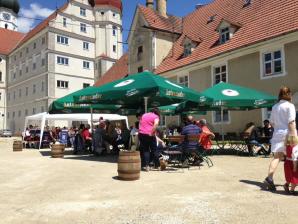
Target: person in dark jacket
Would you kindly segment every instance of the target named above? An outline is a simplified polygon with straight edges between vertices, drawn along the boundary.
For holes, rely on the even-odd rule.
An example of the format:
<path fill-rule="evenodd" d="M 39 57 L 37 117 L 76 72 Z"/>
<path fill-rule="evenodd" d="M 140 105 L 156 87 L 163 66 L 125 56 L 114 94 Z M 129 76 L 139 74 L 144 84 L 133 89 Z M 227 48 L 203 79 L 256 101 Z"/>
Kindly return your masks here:
<path fill-rule="evenodd" d="M 94 135 L 93 140 L 94 154 L 97 155 L 102 155 L 107 151 L 106 146 L 109 139 L 108 135 L 106 131 L 106 125 L 104 121 L 100 121 L 99 125 L 96 129 Z"/>
<path fill-rule="evenodd" d="M 248 150 L 250 155 L 254 155 L 267 154 L 267 152 L 264 147 L 259 141 L 259 133 L 257 128 L 253 122 L 251 122 L 246 125 L 246 128 L 244 132 L 246 134 L 246 138 L 245 140 L 247 144 Z M 255 146 L 255 150 L 254 148 Z"/>

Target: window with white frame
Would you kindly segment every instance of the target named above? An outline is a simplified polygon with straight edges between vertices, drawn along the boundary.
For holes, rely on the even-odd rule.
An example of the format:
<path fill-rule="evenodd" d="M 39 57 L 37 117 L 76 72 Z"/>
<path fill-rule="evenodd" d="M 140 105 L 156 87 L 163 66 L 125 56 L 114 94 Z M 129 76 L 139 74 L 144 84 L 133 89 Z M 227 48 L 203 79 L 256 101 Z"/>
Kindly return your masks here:
<path fill-rule="evenodd" d="M 284 62 L 283 54 L 282 50 L 277 50 L 275 51 L 263 53 L 263 64 L 262 62 L 263 70 L 263 77 L 278 75 L 282 74 L 284 70 L 284 65 L 283 60 Z"/>
<path fill-rule="evenodd" d="M 221 111 L 214 111 L 213 114 L 213 119 L 214 123 L 220 123 L 224 122 L 225 123 L 230 121 L 229 119 L 230 115 L 229 117 L 229 111 L 227 110 L 223 110 L 223 118 L 221 115 Z"/>
<path fill-rule="evenodd" d="M 227 82 L 227 66 L 225 65 L 220 65 L 222 66 L 218 66 L 214 67 L 214 83 L 212 84 L 217 84 L 221 82 Z"/>
<path fill-rule="evenodd" d="M 80 31 L 86 33 L 86 24 L 82 23 L 80 25 Z"/>
<path fill-rule="evenodd" d="M 41 63 L 42 66 L 45 66 L 45 58 L 42 58 Z"/>
<path fill-rule="evenodd" d="M 262 119 L 264 120 L 268 119 L 269 120 L 271 115 L 272 109 L 273 108 L 263 108 L 262 111 Z"/>
<path fill-rule="evenodd" d="M 83 50 L 89 50 L 89 43 L 87 42 L 83 42 Z"/>
<path fill-rule="evenodd" d="M 192 52 L 192 44 L 191 43 L 188 43 L 184 44 L 184 57 L 185 57 L 189 56 Z"/>
<path fill-rule="evenodd" d="M 160 118 L 159 126 L 160 125 L 161 126 L 165 126 L 166 124 L 166 116 L 165 115 L 161 115 Z"/>
<path fill-rule="evenodd" d="M 63 26 L 66 27 L 67 27 L 67 19 L 65 18 L 63 18 Z"/>
<path fill-rule="evenodd" d="M 225 28 L 220 29 L 220 43 L 222 44 L 226 43 L 229 39 L 230 41 L 230 29 L 229 27 L 225 27 Z"/>
<path fill-rule="evenodd" d="M 84 8 L 80 8 L 80 15 L 85 17 L 86 15 L 86 9 Z"/>
<path fill-rule="evenodd" d="M 178 79 L 178 84 L 183 85 L 187 87 L 189 86 L 189 79 L 188 75 L 184 76 L 179 76 Z"/>
<path fill-rule="evenodd" d="M 63 88 L 64 89 L 68 88 L 69 84 L 69 82 L 67 81 L 57 80 L 57 87 L 59 88 Z"/>
<path fill-rule="evenodd" d="M 116 36 L 117 31 L 117 27 L 115 26 L 113 26 L 113 31 L 112 29 L 113 36 Z"/>
<path fill-rule="evenodd" d="M 58 35 L 57 36 L 57 43 L 61 44 L 68 45 L 69 41 L 69 38 L 64 36 Z"/>
<path fill-rule="evenodd" d="M 86 69 L 90 69 L 90 62 L 86 61 L 83 61 L 83 68 Z"/>
<path fill-rule="evenodd" d="M 113 52 L 116 52 L 116 45 L 113 45 Z"/>
<path fill-rule="evenodd" d="M 83 88 L 86 88 L 90 86 L 90 84 L 88 83 L 83 83 Z"/>
<path fill-rule="evenodd" d="M 69 65 L 69 59 L 65 57 L 57 56 L 57 63 L 61 65 Z"/>

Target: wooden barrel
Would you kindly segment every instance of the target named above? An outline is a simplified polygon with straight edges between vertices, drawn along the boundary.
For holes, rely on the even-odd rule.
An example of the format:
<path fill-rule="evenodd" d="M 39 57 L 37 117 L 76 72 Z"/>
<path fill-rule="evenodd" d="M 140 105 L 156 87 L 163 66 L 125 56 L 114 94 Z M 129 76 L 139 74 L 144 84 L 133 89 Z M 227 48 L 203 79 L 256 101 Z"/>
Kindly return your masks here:
<path fill-rule="evenodd" d="M 13 150 L 14 152 L 21 151 L 22 151 L 23 147 L 22 141 L 18 141 L 16 139 L 13 143 Z"/>
<path fill-rule="evenodd" d="M 61 144 L 53 144 L 51 148 L 51 154 L 53 158 L 63 158 L 64 156 L 65 145 Z"/>
<path fill-rule="evenodd" d="M 140 156 L 140 152 L 138 151 L 121 151 L 119 152 L 118 165 L 118 178 L 122 180 L 129 180 L 127 181 L 138 180 L 140 177 L 141 163 Z"/>

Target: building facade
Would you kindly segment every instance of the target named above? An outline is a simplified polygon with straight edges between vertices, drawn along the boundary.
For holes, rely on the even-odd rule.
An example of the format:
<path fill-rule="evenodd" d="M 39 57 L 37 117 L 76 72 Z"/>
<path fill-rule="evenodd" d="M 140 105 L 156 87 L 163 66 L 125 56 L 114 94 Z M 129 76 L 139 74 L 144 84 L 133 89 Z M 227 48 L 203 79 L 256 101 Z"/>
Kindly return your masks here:
<path fill-rule="evenodd" d="M 122 56 L 122 5 L 121 1 L 79 0 L 73 0 L 68 2 L 28 33 L 24 37 L 10 53 L 8 57 L 8 64 L 6 72 L 7 80 L 7 126 L 15 132 L 23 130 L 24 122 L 26 116 L 47 111 L 50 104 L 56 99 L 91 85 L 112 66 L 114 62 Z"/>
<path fill-rule="evenodd" d="M 182 19 L 168 15 L 166 11 L 166 0 L 157 0 L 157 9 L 152 6 L 152 1 L 147 1 L 147 7 L 138 5 L 132 25 L 132 30 L 129 36 L 129 74 L 145 69 L 197 90 L 202 91 L 221 81 L 244 86 L 277 95 L 280 87 L 284 85 L 290 87 L 294 94 L 294 102 L 298 111 L 298 66 L 297 62 L 298 54 L 298 26 L 296 12 L 298 7 L 295 0 L 256 0 L 252 1 L 226 0 L 214 0 L 211 4 L 197 6 L 194 11 Z M 252 121 L 258 125 L 262 125 L 262 120 L 267 119 L 270 114 L 270 109 L 239 112 L 235 111 L 224 111 L 223 121 L 219 112 L 208 112 L 205 118 L 219 132 L 223 123 L 225 132 L 239 132 L 243 131 L 245 124 Z M 166 118 L 168 124 L 175 123 L 178 119 Z"/>

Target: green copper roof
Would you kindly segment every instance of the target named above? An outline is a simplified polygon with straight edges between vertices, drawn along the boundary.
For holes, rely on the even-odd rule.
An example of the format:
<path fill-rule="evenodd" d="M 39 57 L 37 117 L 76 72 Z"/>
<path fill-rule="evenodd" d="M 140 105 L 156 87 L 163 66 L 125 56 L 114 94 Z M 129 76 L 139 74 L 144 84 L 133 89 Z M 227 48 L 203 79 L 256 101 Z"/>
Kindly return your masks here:
<path fill-rule="evenodd" d="M 0 0 L 0 7 L 7 8 L 13 10 L 17 15 L 20 9 L 19 1 L 17 0 Z"/>

